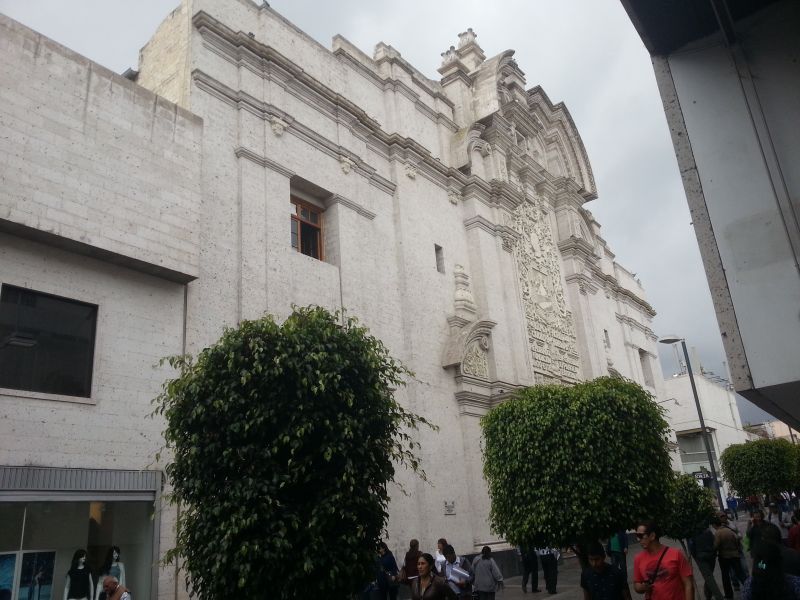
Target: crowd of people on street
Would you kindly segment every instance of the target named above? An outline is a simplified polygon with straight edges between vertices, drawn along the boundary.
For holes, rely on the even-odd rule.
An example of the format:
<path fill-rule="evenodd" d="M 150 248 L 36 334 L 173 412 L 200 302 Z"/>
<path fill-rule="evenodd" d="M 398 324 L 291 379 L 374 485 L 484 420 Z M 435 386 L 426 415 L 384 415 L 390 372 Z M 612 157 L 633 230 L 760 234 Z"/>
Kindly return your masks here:
<path fill-rule="evenodd" d="M 795 496 L 787 494 L 768 498 L 752 497 L 742 500 L 729 496 L 726 501 L 727 510 L 718 512 L 709 522 L 708 527 L 688 541 L 688 549 L 702 580 L 697 581 L 705 600 L 729 600 L 739 591 L 741 600 L 800 600 L 800 509 Z M 400 586 L 408 586 L 412 600 L 492 600 L 505 583 L 488 545 L 473 559 L 458 554 L 445 538 L 439 538 L 434 554 L 421 552 L 418 540 L 412 539 L 401 563 L 396 560 L 386 543 L 379 543 L 376 563 L 377 577 L 362 595 L 363 600 L 397 600 Z M 661 530 L 656 522 L 644 521 L 638 525 L 634 534 L 642 549 L 634 558 L 632 588 L 647 600 L 694 600 L 696 585 L 691 562 L 682 550 L 661 543 Z M 598 542 L 574 549 L 583 566 L 579 583 L 585 600 L 632 600 L 627 568 L 628 532 L 619 530 L 604 545 Z M 524 546 L 518 549 L 522 570 L 522 592 L 540 593 L 538 571 L 541 564 L 545 590 L 550 594 L 557 594 L 559 549 Z M 744 532 L 737 524 L 740 514 L 751 517 Z M 718 564 L 722 590 L 713 576 Z M 753 567 L 748 568 L 748 555 Z"/>
<path fill-rule="evenodd" d="M 378 543 L 377 578 L 362 594 L 363 600 L 396 600 L 400 585 L 409 586 L 412 600 L 462 600 L 467 599 L 494 600 L 496 591 L 503 587 L 503 576 L 491 554 L 491 547 L 484 546 L 480 554 L 472 560 L 456 554 L 454 547 L 444 538 L 439 538 L 435 555 L 422 552 L 416 539 L 411 540 L 403 561 L 400 566 L 385 542 Z"/>

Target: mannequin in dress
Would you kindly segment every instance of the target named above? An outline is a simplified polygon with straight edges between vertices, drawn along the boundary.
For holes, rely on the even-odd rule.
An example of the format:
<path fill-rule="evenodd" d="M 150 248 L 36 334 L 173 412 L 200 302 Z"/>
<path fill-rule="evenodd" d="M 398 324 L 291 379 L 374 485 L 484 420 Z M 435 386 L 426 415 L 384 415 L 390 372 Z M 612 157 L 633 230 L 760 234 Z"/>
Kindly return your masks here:
<path fill-rule="evenodd" d="M 111 546 L 108 550 L 105 560 L 101 569 L 95 596 L 95 600 L 99 600 L 103 590 L 103 581 L 106 576 L 113 576 L 123 588 L 125 585 L 125 566 L 120 560 L 121 552 L 119 546 Z"/>
<path fill-rule="evenodd" d="M 90 600 L 93 586 L 93 582 L 91 574 L 86 564 L 87 553 L 83 548 L 75 551 L 71 563 L 71 567 L 66 576 L 63 600 Z"/>

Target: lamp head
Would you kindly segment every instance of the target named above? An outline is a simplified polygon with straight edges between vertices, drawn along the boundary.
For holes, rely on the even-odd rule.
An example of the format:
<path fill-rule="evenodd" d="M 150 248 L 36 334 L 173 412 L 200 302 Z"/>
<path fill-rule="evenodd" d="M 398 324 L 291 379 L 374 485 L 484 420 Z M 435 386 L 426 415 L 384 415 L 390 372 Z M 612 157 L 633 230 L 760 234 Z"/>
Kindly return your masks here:
<path fill-rule="evenodd" d="M 669 335 L 666 335 L 658 339 L 658 343 L 669 344 L 673 344 L 678 342 L 683 341 L 683 338 L 673 334 Z"/>

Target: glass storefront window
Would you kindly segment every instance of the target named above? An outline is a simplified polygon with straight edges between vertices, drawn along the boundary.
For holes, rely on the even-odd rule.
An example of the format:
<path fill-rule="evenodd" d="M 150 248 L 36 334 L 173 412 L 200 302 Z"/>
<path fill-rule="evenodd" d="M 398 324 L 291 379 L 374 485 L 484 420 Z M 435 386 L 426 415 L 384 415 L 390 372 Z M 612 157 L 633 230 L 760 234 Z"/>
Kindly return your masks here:
<path fill-rule="evenodd" d="M 100 597 L 102 577 L 109 574 L 116 575 L 137 600 L 148 600 L 150 596 L 153 556 L 153 503 L 144 501 L 99 501 L 95 502 L 0 502 L 0 600 L 61 600 L 69 581 L 68 598 L 94 600 Z M 79 550 L 85 552 L 85 568 L 76 570 L 68 580 L 73 558 Z M 88 588 L 87 572 L 91 577 L 91 589 Z"/>

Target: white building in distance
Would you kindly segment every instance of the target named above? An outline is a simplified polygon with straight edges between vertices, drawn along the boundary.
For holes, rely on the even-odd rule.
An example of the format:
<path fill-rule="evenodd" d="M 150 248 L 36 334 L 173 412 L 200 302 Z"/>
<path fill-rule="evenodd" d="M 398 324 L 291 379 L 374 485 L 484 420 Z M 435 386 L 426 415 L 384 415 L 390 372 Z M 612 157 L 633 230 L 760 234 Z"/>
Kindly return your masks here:
<path fill-rule="evenodd" d="M 58 597 L 74 551 L 83 548 L 96 575 L 112 545 L 120 548 L 128 585 L 139 600 L 184 597 L 181 574 L 154 562 L 173 542 L 174 509 L 162 505 L 161 421 L 145 418 L 169 371 L 155 366 L 164 355 L 196 353 L 216 340 L 225 327 L 269 313 L 285 319 L 293 305 L 315 304 L 356 314 L 416 376 L 398 400 L 441 427 L 419 433 L 431 486 L 404 475 L 409 496 L 395 493 L 390 507 L 389 542 L 397 554 L 413 536 L 428 550 L 446 535 L 461 555 L 476 552 L 485 544 L 508 549 L 488 526 L 489 500 L 482 474 L 479 418 L 519 388 L 542 382 L 570 383 L 613 373 L 631 378 L 665 399 L 652 322 L 654 314 L 636 277 L 618 265 L 585 203 L 598 197 L 588 157 L 566 106 L 551 101 L 540 87 L 529 87 L 510 49 L 488 58 L 469 29 L 444 54 L 439 79 L 429 79 L 382 42 L 370 57 L 340 36 L 326 49 L 267 6 L 244 0 L 186 0 L 167 17 L 140 55 L 139 71 L 123 78 L 6 17 L 0 20 L 0 340 L 0 557 L 12 566 L 14 598 L 28 589 L 30 564 L 45 565 Z"/>
<path fill-rule="evenodd" d="M 664 388 L 666 399 L 662 406 L 667 410 L 667 418 L 676 435 L 682 470 L 699 478 L 708 477 L 710 466 L 701 433 L 701 428 L 689 377 L 685 372 L 665 379 Z M 711 445 L 712 456 L 717 473 L 722 477 L 719 465 L 719 457 L 726 448 L 732 445 L 744 443 L 750 440 L 750 435 L 743 429 L 735 394 L 727 382 L 709 378 L 702 374 L 696 374 L 695 379 L 697 393 Z M 723 498 L 727 496 L 729 489 L 726 482 L 721 480 L 721 490 Z M 711 482 L 707 479 L 700 479 L 707 487 Z"/>

